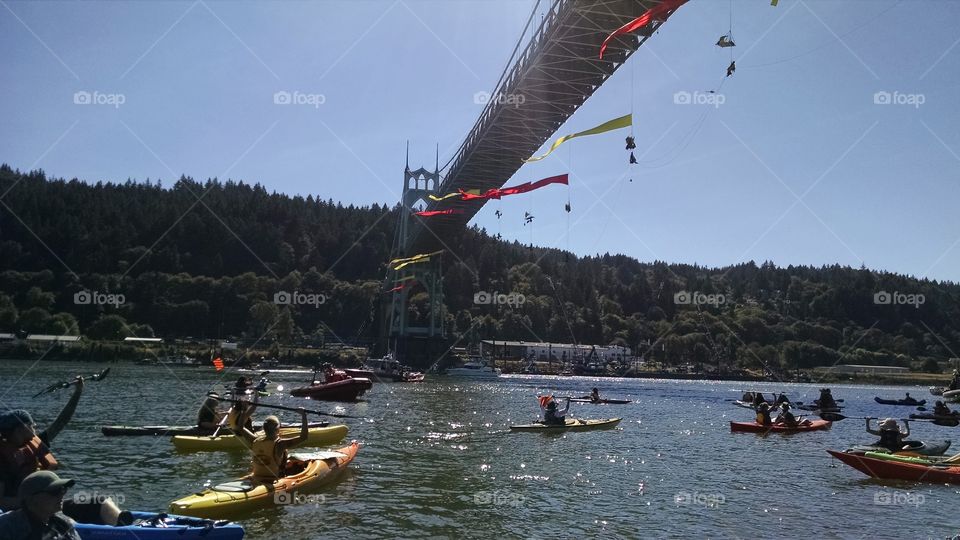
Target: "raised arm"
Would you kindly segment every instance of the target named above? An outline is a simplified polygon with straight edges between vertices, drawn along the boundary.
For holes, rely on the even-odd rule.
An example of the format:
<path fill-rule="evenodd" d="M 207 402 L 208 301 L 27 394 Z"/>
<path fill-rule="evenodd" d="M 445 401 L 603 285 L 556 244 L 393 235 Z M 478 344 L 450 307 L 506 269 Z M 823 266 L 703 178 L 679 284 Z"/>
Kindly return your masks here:
<path fill-rule="evenodd" d="M 903 420 L 904 425 L 906 429 L 906 431 L 901 433 L 904 439 L 905 439 L 910 436 L 910 429 L 908 420 Z"/>
<path fill-rule="evenodd" d="M 880 436 L 880 432 L 872 429 L 871 428 L 870 426 L 871 418 L 867 418 L 865 419 L 866 423 L 866 429 L 867 433 L 872 434 L 870 435 Z"/>
<path fill-rule="evenodd" d="M 297 437 L 286 439 L 280 439 L 285 448 L 293 448 L 307 440 L 309 433 L 307 415 L 307 411 L 302 408 L 300 410 L 302 415 L 301 426 L 301 431 Z"/>
<path fill-rule="evenodd" d="M 62 430 L 71 419 L 75 411 L 83 390 L 84 382 L 83 377 L 78 376 L 76 379 L 75 389 L 73 394 L 63 409 L 53 423 L 45 429 L 48 442 L 52 441 Z"/>

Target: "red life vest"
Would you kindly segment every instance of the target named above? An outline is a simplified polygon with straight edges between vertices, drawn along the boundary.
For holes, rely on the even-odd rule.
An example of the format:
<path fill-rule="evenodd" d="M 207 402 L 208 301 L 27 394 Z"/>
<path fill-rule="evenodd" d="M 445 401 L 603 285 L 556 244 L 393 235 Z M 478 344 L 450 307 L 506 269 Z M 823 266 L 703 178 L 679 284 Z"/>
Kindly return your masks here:
<path fill-rule="evenodd" d="M 16 489 L 23 480 L 30 474 L 39 470 L 55 470 L 58 466 L 58 462 L 47 446 L 41 440 L 37 435 L 22 445 L 17 447 L 7 442 L 0 442 L 0 463 L 7 478 L 13 480 L 15 486 L 6 486 L 7 489 Z"/>

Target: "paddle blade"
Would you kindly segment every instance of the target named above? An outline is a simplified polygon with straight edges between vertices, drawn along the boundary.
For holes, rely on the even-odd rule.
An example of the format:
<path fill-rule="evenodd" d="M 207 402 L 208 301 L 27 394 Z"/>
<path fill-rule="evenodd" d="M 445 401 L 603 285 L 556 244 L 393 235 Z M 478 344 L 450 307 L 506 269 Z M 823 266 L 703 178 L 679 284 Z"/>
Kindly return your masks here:
<path fill-rule="evenodd" d="M 823 419 L 832 422 L 843 420 L 847 417 L 838 413 L 826 412 L 822 412 L 819 416 Z"/>

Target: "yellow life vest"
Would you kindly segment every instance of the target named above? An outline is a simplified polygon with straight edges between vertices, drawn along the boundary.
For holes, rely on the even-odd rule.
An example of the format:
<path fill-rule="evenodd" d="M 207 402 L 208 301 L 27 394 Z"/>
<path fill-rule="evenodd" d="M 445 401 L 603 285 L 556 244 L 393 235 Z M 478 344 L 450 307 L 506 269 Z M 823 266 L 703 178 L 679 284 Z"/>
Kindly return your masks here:
<path fill-rule="evenodd" d="M 287 452 L 279 443 L 280 440 L 279 435 L 274 439 L 268 439 L 265 434 L 262 434 L 253 441 L 251 448 L 253 455 L 253 475 L 257 480 L 266 481 L 272 481 L 284 476 L 284 471 L 287 458 Z"/>

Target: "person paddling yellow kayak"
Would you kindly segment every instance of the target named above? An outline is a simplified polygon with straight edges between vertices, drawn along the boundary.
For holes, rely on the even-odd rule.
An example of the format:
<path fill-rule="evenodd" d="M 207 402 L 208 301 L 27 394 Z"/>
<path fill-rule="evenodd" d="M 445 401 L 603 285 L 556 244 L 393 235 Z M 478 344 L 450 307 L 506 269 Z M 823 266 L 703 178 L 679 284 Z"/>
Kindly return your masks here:
<path fill-rule="evenodd" d="M 307 416 L 307 411 L 301 408 L 301 430 L 298 436 L 283 439 L 280 435 L 281 422 L 277 416 L 269 416 L 264 420 L 262 433 L 257 434 L 244 427 L 240 433 L 242 437 L 249 442 L 252 454 L 252 476 L 256 482 L 271 483 L 285 476 L 288 457 L 288 450 L 307 440 L 309 434 Z"/>

